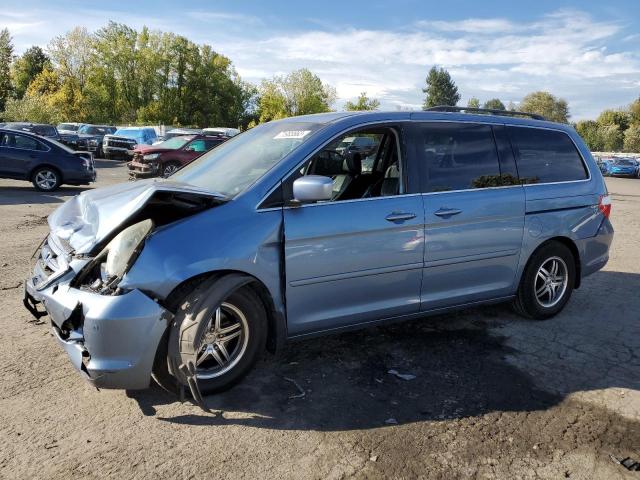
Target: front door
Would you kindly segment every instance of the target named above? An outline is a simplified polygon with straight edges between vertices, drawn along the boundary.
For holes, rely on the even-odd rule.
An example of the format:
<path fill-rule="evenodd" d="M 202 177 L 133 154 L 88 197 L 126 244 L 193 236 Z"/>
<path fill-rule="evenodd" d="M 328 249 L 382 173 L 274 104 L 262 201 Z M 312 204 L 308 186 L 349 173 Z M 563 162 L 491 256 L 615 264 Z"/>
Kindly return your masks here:
<path fill-rule="evenodd" d="M 524 190 L 499 156 L 492 127 L 485 124 L 453 123 L 425 123 L 416 125 L 416 157 L 422 169 L 425 217 L 425 250 L 421 302 L 423 311 L 507 296 L 515 290 L 516 274 L 522 241 L 524 220 Z"/>
<path fill-rule="evenodd" d="M 313 174 L 333 177 L 335 195 L 332 201 L 284 208 L 286 299 L 289 334 L 293 336 L 348 326 L 379 319 L 419 312 L 424 240 L 422 196 L 418 193 L 408 194 L 403 183 L 404 164 L 401 155 L 400 128 L 378 128 L 366 131 L 352 132 L 345 136 L 363 135 L 373 139 L 377 146 L 368 158 L 354 157 L 345 149 L 340 148 L 341 138 L 332 142 L 300 170 L 299 174 Z"/>
<path fill-rule="evenodd" d="M 40 154 L 40 146 L 39 142 L 32 138 L 19 134 L 10 133 L 0 133 L 0 174 L 12 178 L 25 178 L 32 166 L 37 161 Z"/>

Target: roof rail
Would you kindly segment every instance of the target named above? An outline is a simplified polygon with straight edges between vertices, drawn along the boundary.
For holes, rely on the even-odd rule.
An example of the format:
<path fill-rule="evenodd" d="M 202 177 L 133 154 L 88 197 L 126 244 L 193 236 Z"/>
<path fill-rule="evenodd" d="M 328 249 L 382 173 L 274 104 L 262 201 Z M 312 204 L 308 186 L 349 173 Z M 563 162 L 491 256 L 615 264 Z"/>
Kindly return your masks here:
<path fill-rule="evenodd" d="M 490 109 L 452 106 L 441 105 L 428 108 L 425 111 L 450 112 L 457 112 L 474 113 L 489 114 L 505 116 L 512 116 L 516 117 L 521 116 L 528 117 L 537 120 L 548 121 L 548 119 L 543 116 L 536 114 L 524 112 L 507 110 Z"/>

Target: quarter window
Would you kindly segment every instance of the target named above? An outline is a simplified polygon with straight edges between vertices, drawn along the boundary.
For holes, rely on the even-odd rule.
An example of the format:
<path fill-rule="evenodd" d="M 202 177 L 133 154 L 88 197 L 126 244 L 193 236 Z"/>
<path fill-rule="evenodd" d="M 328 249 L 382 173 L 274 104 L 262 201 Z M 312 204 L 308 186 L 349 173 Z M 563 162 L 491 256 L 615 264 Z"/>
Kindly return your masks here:
<path fill-rule="evenodd" d="M 491 127 L 487 125 L 478 125 L 462 123 L 425 123 L 418 126 L 417 147 L 417 157 L 426 181 L 425 192 L 434 192 L 473 189 L 501 186 L 502 182 L 498 157 Z"/>
<path fill-rule="evenodd" d="M 560 182 L 587 179 L 588 175 L 580 155 L 571 139 L 564 132 L 534 128 L 520 127 L 509 127 L 508 129 L 516 159 L 518 171 L 521 182 L 530 184 Z"/>

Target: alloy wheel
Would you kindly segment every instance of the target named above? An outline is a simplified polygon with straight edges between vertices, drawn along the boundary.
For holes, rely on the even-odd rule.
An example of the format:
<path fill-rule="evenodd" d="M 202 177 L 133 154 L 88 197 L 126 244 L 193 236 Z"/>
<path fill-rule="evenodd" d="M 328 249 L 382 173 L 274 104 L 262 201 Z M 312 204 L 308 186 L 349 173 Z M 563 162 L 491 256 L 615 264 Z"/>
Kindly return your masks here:
<path fill-rule="evenodd" d="M 43 190 L 52 190 L 56 185 L 57 181 L 57 177 L 55 173 L 49 170 L 40 170 L 35 177 L 35 183 Z"/>
<path fill-rule="evenodd" d="M 209 321 L 201 339 L 201 346 L 196 357 L 196 375 L 198 379 L 205 380 L 219 377 L 233 368 L 242 358 L 246 350 L 249 337 L 249 329 L 247 319 L 241 310 L 232 304 L 223 302 Z"/>
<path fill-rule="evenodd" d="M 555 256 L 548 259 L 542 263 L 537 272 L 534 284 L 535 294 L 537 301 L 542 307 L 549 308 L 553 307 L 561 301 L 567 289 L 568 281 L 568 270 L 565 261 L 559 257 Z"/>

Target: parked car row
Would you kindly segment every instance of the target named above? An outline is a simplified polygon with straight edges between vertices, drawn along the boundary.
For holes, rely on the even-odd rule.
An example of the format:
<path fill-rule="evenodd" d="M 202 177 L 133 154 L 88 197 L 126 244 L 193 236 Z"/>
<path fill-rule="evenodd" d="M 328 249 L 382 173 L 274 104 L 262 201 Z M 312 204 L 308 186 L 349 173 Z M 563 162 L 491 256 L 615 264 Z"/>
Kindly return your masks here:
<path fill-rule="evenodd" d="M 634 158 L 620 157 L 596 157 L 596 161 L 600 170 L 604 176 L 620 176 L 640 178 L 640 162 Z"/>

